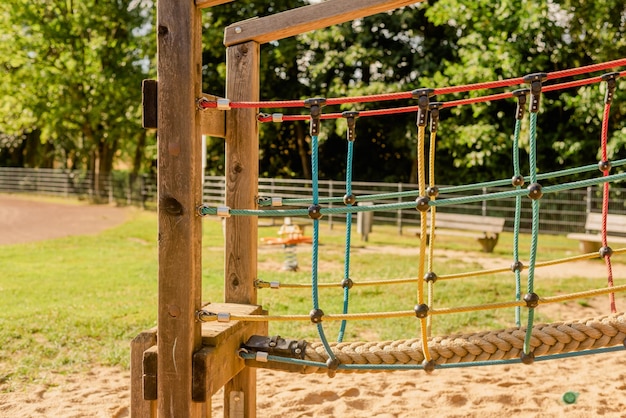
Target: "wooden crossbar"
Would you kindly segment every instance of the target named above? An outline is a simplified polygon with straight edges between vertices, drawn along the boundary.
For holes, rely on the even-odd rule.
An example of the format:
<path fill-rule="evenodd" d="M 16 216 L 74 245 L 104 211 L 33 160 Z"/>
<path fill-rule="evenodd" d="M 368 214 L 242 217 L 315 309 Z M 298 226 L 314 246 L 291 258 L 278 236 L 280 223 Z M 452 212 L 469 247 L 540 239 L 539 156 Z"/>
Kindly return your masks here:
<path fill-rule="evenodd" d="M 249 41 L 254 41 L 261 44 L 282 39 L 311 31 L 320 29 L 376 14 L 385 12 L 423 1 L 407 0 L 330 0 L 322 3 L 309 5 L 264 17 L 251 19 L 228 26 L 225 31 L 224 44 L 230 46 Z"/>

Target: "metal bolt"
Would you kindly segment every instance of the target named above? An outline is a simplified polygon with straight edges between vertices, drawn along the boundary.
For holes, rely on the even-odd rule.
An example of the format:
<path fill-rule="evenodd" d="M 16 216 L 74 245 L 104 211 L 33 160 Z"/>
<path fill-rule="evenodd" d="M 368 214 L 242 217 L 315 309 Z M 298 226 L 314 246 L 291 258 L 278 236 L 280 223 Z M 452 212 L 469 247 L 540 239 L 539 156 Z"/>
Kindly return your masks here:
<path fill-rule="evenodd" d="M 234 29 L 236 34 L 240 34 L 242 32 L 242 28 L 240 27 L 235 27 L 235 29 Z"/>

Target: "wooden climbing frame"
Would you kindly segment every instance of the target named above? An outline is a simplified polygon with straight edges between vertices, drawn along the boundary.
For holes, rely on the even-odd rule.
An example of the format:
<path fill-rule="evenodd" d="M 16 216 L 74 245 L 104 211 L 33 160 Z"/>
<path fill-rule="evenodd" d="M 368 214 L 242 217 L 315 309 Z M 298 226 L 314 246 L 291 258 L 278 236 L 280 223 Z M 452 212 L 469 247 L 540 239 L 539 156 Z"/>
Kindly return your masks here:
<path fill-rule="evenodd" d="M 202 324 L 195 318 L 201 307 L 201 219 L 196 210 L 202 203 L 202 169 L 201 134 L 226 138 L 226 206 L 246 209 L 256 208 L 258 176 L 258 129 L 255 109 L 212 110 L 200 112 L 197 103 L 201 96 L 202 9 L 233 1 L 229 0 L 157 0 L 158 81 L 144 84 L 144 126 L 158 129 L 158 301 L 157 328 L 136 336 L 131 348 L 131 417 L 151 417 L 194 418 L 211 416 L 210 395 L 219 389 L 215 383 L 225 382 L 224 416 L 256 416 L 256 379 L 254 369 L 245 366 L 234 348 L 250 334 L 266 332 L 266 327 L 238 322 L 226 325 L 220 323 Z M 402 7 L 420 1 L 410 0 L 329 0 L 324 2 L 229 26 L 225 31 L 227 75 L 226 95 L 230 101 L 259 101 L 259 52 L 261 44 Z M 255 217 L 234 217 L 226 219 L 224 302 L 241 305 L 249 313 L 256 312 L 257 295 L 255 287 L 258 237 Z"/>

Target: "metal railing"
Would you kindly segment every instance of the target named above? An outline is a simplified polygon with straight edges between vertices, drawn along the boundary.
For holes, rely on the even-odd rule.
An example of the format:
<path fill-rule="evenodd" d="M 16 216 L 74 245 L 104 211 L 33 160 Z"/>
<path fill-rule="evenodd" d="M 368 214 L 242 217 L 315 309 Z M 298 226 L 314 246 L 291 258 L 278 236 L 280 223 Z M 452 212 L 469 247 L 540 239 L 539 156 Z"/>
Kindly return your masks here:
<path fill-rule="evenodd" d="M 99 191 L 94 190 L 93 173 L 53 169 L 36 169 L 0 167 L 0 192 L 11 193 L 24 193 L 67 197 L 148 208 L 156 208 L 156 177 L 152 175 L 133 176 L 125 172 L 114 172 L 101 176 Z M 584 231 L 586 213 L 601 211 L 602 197 L 602 186 L 592 186 L 586 188 L 563 191 L 544 195 L 541 200 L 540 229 L 542 233 L 559 234 Z M 501 217 L 506 219 L 505 230 L 512 230 L 515 210 L 515 198 L 488 200 L 458 205 L 441 207 L 438 211 Z M 417 184 L 401 183 L 352 182 L 352 193 L 359 197 L 371 195 L 367 200 L 376 204 L 412 201 L 416 196 L 388 198 L 379 199 L 379 195 L 418 190 Z M 303 198 L 311 196 L 312 184 L 311 180 L 260 178 L 259 183 L 259 196 L 290 198 Z M 387 224 L 396 225 L 400 234 L 405 227 L 415 227 L 419 225 L 419 213 L 415 208 L 373 213 L 373 224 Z M 211 205 L 223 205 L 225 200 L 225 180 L 223 176 L 205 176 L 203 187 L 203 198 L 205 203 Z M 319 197 L 342 197 L 345 193 L 345 181 L 320 180 Z M 611 213 L 626 214 L 625 189 L 612 185 L 609 209 Z M 530 232 L 531 199 L 522 199 L 523 214 L 521 232 Z M 489 187 L 472 192 L 451 193 L 437 199 L 466 196 L 473 194 L 485 194 L 511 189 L 506 187 Z M 345 215 L 329 215 L 322 219 L 331 227 L 336 223 L 345 223 Z M 344 203 L 330 203 L 336 206 Z"/>

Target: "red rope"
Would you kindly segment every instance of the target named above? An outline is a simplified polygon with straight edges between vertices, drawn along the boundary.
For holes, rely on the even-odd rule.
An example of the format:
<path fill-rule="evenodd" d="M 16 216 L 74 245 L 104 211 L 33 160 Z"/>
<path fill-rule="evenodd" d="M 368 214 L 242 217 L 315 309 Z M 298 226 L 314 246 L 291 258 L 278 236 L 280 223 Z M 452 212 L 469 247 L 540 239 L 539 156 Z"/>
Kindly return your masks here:
<path fill-rule="evenodd" d="M 505 92 L 501 93 L 449 101 L 442 104 L 441 108 L 448 108 L 507 99 L 513 97 L 513 92 Z M 598 76 L 589 78 L 562 83 L 544 86 L 542 92 L 549 92 L 568 89 L 596 83 L 602 82 L 602 76 Z M 419 106 L 415 105 L 402 107 L 360 111 L 358 117 L 371 117 L 405 113 L 418 112 Z M 306 121 L 310 119 L 310 115 L 282 115 L 281 121 Z M 342 113 L 330 113 L 326 114 L 322 114 L 321 119 L 339 119 L 343 117 Z M 262 114 L 258 118 L 258 122 L 272 122 L 274 119 L 272 115 Z M 626 76 L 626 71 L 622 71 L 619 76 Z"/>
<path fill-rule="evenodd" d="M 584 74 L 599 71 L 607 70 L 612 68 L 626 65 L 626 58 L 625 58 L 615 60 L 602 63 L 589 65 L 572 69 L 561 70 L 552 72 L 547 74 L 547 79 L 550 80 Z"/>
<path fill-rule="evenodd" d="M 604 247 L 608 247 L 607 230 L 607 224 L 609 205 L 609 196 L 610 186 L 609 182 L 605 182 L 603 186 L 602 217 L 601 233 L 602 245 Z M 607 142 L 608 144 L 608 124 L 611 104 L 610 103 L 605 103 L 603 115 L 601 137 L 601 161 L 608 161 Z M 607 270 L 607 277 L 608 287 L 613 287 L 614 284 L 613 279 L 611 259 L 610 254 L 606 254 L 604 258 Z M 610 308 L 612 313 L 616 312 L 615 294 L 610 292 L 609 297 Z M 609 170 L 605 170 L 602 175 L 606 177 L 609 175 Z"/>
<path fill-rule="evenodd" d="M 439 88 L 434 89 L 433 94 L 438 95 L 467 92 L 477 90 L 510 87 L 516 85 L 525 84 L 524 77 L 517 77 L 502 80 Z M 334 98 L 330 98 L 326 100 L 326 105 L 335 105 L 353 103 L 361 103 L 407 99 L 414 98 L 411 91 L 404 92 L 377 94 L 372 95 Z M 576 68 L 556 71 L 547 73 L 547 80 L 551 80 L 604 70 L 620 66 L 626 65 L 626 58 L 624 58 L 603 63 L 590 65 Z M 231 108 L 283 108 L 304 107 L 306 101 L 302 100 L 288 100 L 284 101 L 235 102 L 229 104 Z M 217 102 L 213 101 L 203 100 L 199 104 L 201 108 L 217 108 Z M 543 91 L 551 91 L 546 89 L 550 86 L 546 86 Z"/>

